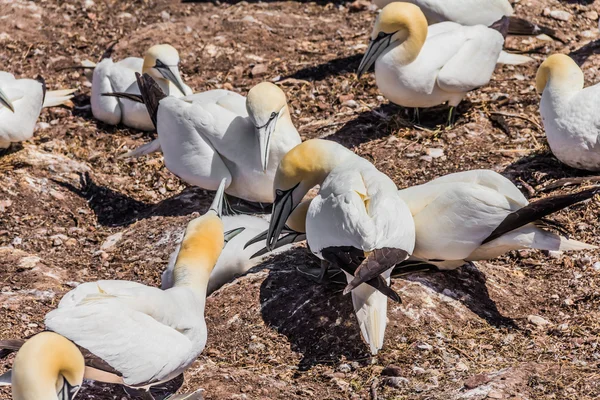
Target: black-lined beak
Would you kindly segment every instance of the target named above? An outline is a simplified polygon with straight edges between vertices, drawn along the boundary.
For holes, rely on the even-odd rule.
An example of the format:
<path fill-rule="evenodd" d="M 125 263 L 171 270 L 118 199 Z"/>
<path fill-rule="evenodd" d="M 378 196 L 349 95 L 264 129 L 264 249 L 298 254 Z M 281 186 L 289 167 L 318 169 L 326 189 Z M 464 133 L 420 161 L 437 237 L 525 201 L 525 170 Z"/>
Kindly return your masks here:
<path fill-rule="evenodd" d="M 166 79 L 173 83 L 180 91 L 184 95 L 186 95 L 180 75 L 179 71 L 178 66 L 169 66 L 157 59 L 154 68 L 159 71 L 160 74 Z"/>
<path fill-rule="evenodd" d="M 297 205 L 298 204 L 294 204 L 293 194 L 294 190 L 298 187 L 299 183 L 290 189 L 285 191 L 277 189 L 276 192 L 276 197 L 273 206 L 273 210 L 268 232 L 266 243 L 266 248 L 271 252 L 275 247 L 276 242 L 284 228 L 287 220 Z"/>
<path fill-rule="evenodd" d="M 306 235 L 307 234 L 293 231 L 283 236 L 277 240 L 273 248 L 273 250 L 286 245 L 300 242 L 306 240 Z M 261 256 L 269 252 L 266 247 L 265 247 L 253 254 L 250 259 Z"/>
<path fill-rule="evenodd" d="M 9 99 L 7 95 L 0 89 L 0 104 L 1 104 L 9 109 L 12 113 L 16 112 L 14 110 L 14 107 L 12 103 Z"/>
<path fill-rule="evenodd" d="M 74 386 L 72 385 L 63 377 L 63 385 L 61 389 L 57 394 L 57 396 L 58 400 L 73 400 L 77 394 L 80 389 L 79 385 Z"/>
<path fill-rule="evenodd" d="M 271 113 L 269 120 L 265 124 L 261 126 L 256 126 L 256 132 L 259 143 L 259 148 L 261 160 L 261 164 L 264 173 L 268 167 L 268 161 L 270 149 L 270 143 L 271 139 L 276 127 L 279 116 L 281 111 Z"/>
<path fill-rule="evenodd" d="M 251 239 L 245 244 L 244 249 L 253 244 L 257 243 L 261 241 L 266 241 L 268 234 L 268 230 L 265 230 L 257 235 L 253 238 Z"/>
<path fill-rule="evenodd" d="M 367 72 L 384 50 L 389 47 L 392 37 L 396 32 L 390 33 L 380 32 L 376 39 L 371 39 L 371 40 L 365 54 L 362 59 L 360 64 L 357 70 L 357 78 L 361 77 L 363 73 Z"/>
<path fill-rule="evenodd" d="M 225 245 L 232 239 L 236 236 L 241 233 L 245 230 L 245 227 L 241 227 L 225 232 L 224 235 L 224 241 Z"/>
<path fill-rule="evenodd" d="M 223 217 L 222 216 L 222 212 L 224 197 L 224 193 L 225 187 L 227 180 L 225 177 L 221 182 L 219 186 L 215 195 L 215 197 L 211 205 L 209 210 L 215 211 L 219 218 Z"/>

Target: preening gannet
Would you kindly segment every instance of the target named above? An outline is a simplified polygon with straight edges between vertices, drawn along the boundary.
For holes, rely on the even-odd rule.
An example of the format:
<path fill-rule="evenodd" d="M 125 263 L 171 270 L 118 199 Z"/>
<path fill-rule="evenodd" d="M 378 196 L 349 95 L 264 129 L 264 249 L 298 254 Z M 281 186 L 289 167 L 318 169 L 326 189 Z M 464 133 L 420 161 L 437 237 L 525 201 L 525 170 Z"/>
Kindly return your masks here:
<path fill-rule="evenodd" d="M 416 244 L 411 259 L 420 260 L 444 270 L 457 268 L 469 261 L 488 260 L 499 256 L 509 251 L 527 248 L 546 250 L 573 250 L 592 249 L 597 247 L 564 237 L 544 229 L 543 225 L 552 226 L 552 223 L 544 220 L 546 216 L 578 202 L 588 199 L 600 192 L 600 188 L 595 188 L 576 193 L 560 196 L 554 196 L 529 203 L 517 187 L 505 177 L 490 170 L 474 170 L 446 175 L 424 184 L 400 190 L 398 194 L 409 207 L 414 219 L 416 234 Z"/>
<path fill-rule="evenodd" d="M 370 163 L 337 143 L 324 140 L 313 139 L 298 145 L 284 156 L 278 167 L 273 187 L 276 196 L 266 242 L 268 249 L 273 249 L 290 215 L 301 202 L 305 194 L 316 185 L 320 185 L 319 193 L 310 203 L 305 221 L 307 242 L 312 252 L 322 259 L 331 262 L 346 272 L 348 283 L 345 292 L 351 291 L 354 307 L 363 337 L 370 347 L 371 353 L 376 354 L 383 345 L 387 314 L 387 296 L 399 301 L 399 297 L 389 286 L 389 278 L 393 265 L 407 258 L 414 248 L 414 224 L 408 208 L 397 194 L 397 189 L 394 183 Z"/>
<path fill-rule="evenodd" d="M 183 83 L 179 70 L 180 59 L 177 50 L 170 45 L 163 44 L 150 47 L 143 58 L 129 57 L 116 63 L 110 58 L 104 59 L 95 66 L 92 81 L 91 106 L 94 117 L 99 120 L 110 125 L 116 125 L 121 123 L 132 128 L 143 130 L 154 130 L 154 126 L 144 105 L 134 102 L 120 99 L 113 97 L 102 96 L 103 93 L 117 92 L 122 93 L 139 94 L 135 73 L 146 73 L 153 77 L 166 95 L 177 97 L 187 96 L 193 93 L 191 89 Z"/>
<path fill-rule="evenodd" d="M 0 71 L 0 150 L 7 148 L 14 142 L 20 142 L 30 139 L 33 135 L 35 126 L 42 108 L 61 105 L 73 98 L 71 94 L 77 90 L 72 89 L 53 91 L 46 91 L 45 81 L 40 76 L 38 80 L 28 79 L 17 79 L 10 73 Z"/>
<path fill-rule="evenodd" d="M 302 141 L 291 119 L 290 112 L 284 92 L 274 84 L 266 82 L 254 86 L 249 92 L 247 98 L 226 90 L 214 91 L 210 94 L 200 94 L 182 98 L 166 97 L 148 75 L 139 78 L 142 97 L 156 123 L 159 143 L 163 153 L 166 167 L 187 183 L 214 191 L 222 178 L 227 178 L 226 193 L 248 201 L 269 203 L 273 201 L 273 181 L 279 161 L 288 151 Z"/>
<path fill-rule="evenodd" d="M 600 171 L 600 112 L 600 84 L 584 88 L 584 75 L 580 68 L 568 55 L 556 54 L 547 58 L 538 69 L 536 80 L 537 91 L 542 94 L 540 104 L 540 112 L 549 145 L 554 155 L 562 162 L 572 167 L 592 171 Z"/>
<path fill-rule="evenodd" d="M 377 17 L 368 48 L 359 66 L 357 73 L 359 77 L 374 63 L 377 86 L 386 98 L 392 102 L 405 107 L 431 107 L 447 102 L 450 107 L 456 107 L 468 92 L 489 83 L 504 42 L 504 37 L 500 32 L 482 25 L 472 26 L 465 26 L 452 22 L 445 22 L 432 25 L 428 28 L 426 19 L 422 11 L 414 4 L 394 2 L 386 6 Z"/>
<path fill-rule="evenodd" d="M 20 348 L 15 358 L 12 370 L 0 377 L 0 385 L 12 385 L 12 399 L 17 400 L 70 400 L 74 399 L 81 386 L 83 381 L 85 365 L 83 356 L 77 347 L 67 339 L 53 332 L 42 332 L 26 341 Z"/>
<path fill-rule="evenodd" d="M 205 298 L 209 277 L 226 241 L 240 231 L 224 232 L 220 217 L 225 183 L 223 179 L 209 212 L 189 223 L 173 270 L 174 286 L 165 291 L 134 282 L 122 281 L 101 281 L 84 283 L 65 295 L 57 308 L 46 316 L 46 327 L 88 350 L 103 362 L 101 366 L 95 365 L 86 369 L 86 378 L 143 389 L 171 380 L 189 367 L 203 350 L 207 340 L 207 329 L 204 317 Z"/>

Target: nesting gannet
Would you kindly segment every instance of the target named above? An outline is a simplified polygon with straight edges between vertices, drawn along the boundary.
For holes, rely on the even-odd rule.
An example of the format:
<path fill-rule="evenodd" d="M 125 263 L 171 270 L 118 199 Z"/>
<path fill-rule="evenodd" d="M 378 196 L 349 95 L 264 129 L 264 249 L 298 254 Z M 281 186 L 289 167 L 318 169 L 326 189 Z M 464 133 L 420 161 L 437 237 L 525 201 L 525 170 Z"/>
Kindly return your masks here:
<path fill-rule="evenodd" d="M 551 197 L 529 203 L 517 187 L 505 177 L 490 170 L 474 170 L 446 175 L 424 184 L 400 190 L 398 194 L 409 207 L 414 219 L 416 234 L 416 244 L 411 259 L 423 261 L 442 269 L 454 269 L 469 261 L 488 260 L 499 256 L 509 251 L 527 248 L 546 250 L 573 250 L 592 249 L 597 247 L 563 237 L 544 229 L 543 226 L 552 226 L 552 222 L 544 220 L 546 216 L 578 202 L 588 199 L 600 192 L 600 188 L 595 188 L 578 193 Z"/>
<path fill-rule="evenodd" d="M 48 329 L 62 335 L 101 359 L 106 368 L 87 368 L 86 378 L 147 390 L 151 387 L 173 379 L 189 367 L 203 350 L 207 339 L 207 329 L 204 317 L 205 298 L 209 277 L 226 241 L 240 231 L 224 232 L 221 218 L 221 206 L 225 184 L 223 179 L 209 212 L 189 223 L 173 270 L 174 286 L 165 291 L 134 282 L 122 281 L 101 281 L 84 283 L 65 295 L 56 309 L 47 314 L 45 322 Z"/>
<path fill-rule="evenodd" d="M 72 98 L 72 94 L 77 89 L 46 91 L 45 81 L 41 77 L 37 80 L 29 79 L 17 79 L 10 73 L 0 71 L 0 150 L 8 148 L 11 143 L 29 140 L 33 135 L 34 129 L 42 108 L 56 106 L 64 104 Z"/>
<path fill-rule="evenodd" d="M 187 183 L 214 191 L 223 177 L 229 182 L 225 193 L 248 201 L 266 203 L 273 202 L 273 181 L 279 161 L 288 151 L 302 141 L 292 122 L 285 94 L 278 86 L 267 82 L 258 84 L 250 90 L 246 99 L 236 93 L 223 90 L 211 94 L 209 102 L 200 94 L 182 98 L 166 97 L 147 74 L 138 79 L 143 100 L 156 123 L 158 138 L 167 168 Z"/>
<path fill-rule="evenodd" d="M 431 107 L 447 102 L 452 109 L 457 106 L 469 91 L 488 84 L 493 72 L 504 42 L 504 37 L 500 32 L 482 25 L 465 26 L 452 22 L 442 22 L 428 27 L 426 18 L 421 10 L 413 4 L 395 2 L 386 6 L 377 17 L 368 48 L 359 66 L 357 73 L 359 77 L 374 63 L 377 86 L 384 96 L 392 102 L 405 107 Z"/>
<path fill-rule="evenodd" d="M 266 243 L 269 250 L 274 248 L 289 216 L 301 202 L 305 194 L 316 185 L 320 185 L 319 194 L 309 203 L 306 221 L 306 237 L 311 251 L 319 257 L 340 267 L 346 274 L 348 282 L 345 292 L 351 291 L 354 308 L 363 336 L 374 355 L 382 347 L 386 324 L 387 296 L 400 300 L 389 286 L 391 269 L 393 265 L 407 258 L 414 248 L 414 225 L 408 208 L 398 196 L 395 184 L 369 162 L 335 142 L 313 139 L 298 145 L 284 156 L 278 167 L 273 187 L 276 195 Z"/>
<path fill-rule="evenodd" d="M 207 294 L 209 295 L 216 290 L 237 276 L 242 275 L 255 266 L 260 264 L 268 257 L 274 254 L 286 251 L 291 247 L 291 241 L 284 245 L 281 241 L 279 246 L 276 250 L 269 254 L 263 251 L 260 255 L 254 256 L 264 245 L 263 243 L 254 242 L 252 245 L 245 247 L 246 243 L 261 232 L 266 232 L 269 225 L 269 219 L 257 216 L 240 214 L 241 215 L 225 216 L 222 218 L 224 230 L 228 231 L 240 228 L 245 228 L 242 232 L 234 238 L 229 241 L 223 250 L 212 272 L 208 283 Z M 180 244 L 171 255 L 167 269 L 163 272 L 161 288 L 166 289 L 172 287 L 173 283 L 173 272 L 176 260 L 180 250 Z"/>
<path fill-rule="evenodd" d="M 153 77 L 164 92 L 169 96 L 180 97 L 192 94 L 192 90 L 183 83 L 179 70 L 180 59 L 177 50 L 169 45 L 163 44 L 153 46 L 145 53 L 144 58 L 129 57 L 116 63 L 110 58 L 105 58 L 95 66 L 92 81 L 91 106 L 94 117 L 110 125 L 116 125 L 121 123 L 132 128 L 143 130 L 154 130 L 154 126 L 145 107 L 138 103 L 112 97 L 102 96 L 102 94 L 115 92 L 135 94 L 139 94 L 135 73 L 146 73 Z"/>
<path fill-rule="evenodd" d="M 14 360 L 12 370 L 0 377 L 0 385 L 12 385 L 12 399 L 17 400 L 70 400 L 74 398 L 81 387 L 84 375 L 85 364 L 83 355 L 75 345 L 64 337 L 52 332 L 42 332 L 23 343 Z"/>
<path fill-rule="evenodd" d="M 600 115 L 597 111 L 600 107 L 600 84 L 584 88 L 584 75 L 580 68 L 568 55 L 556 54 L 547 58 L 542 64 L 538 70 L 536 81 L 537 90 L 542 94 L 540 104 L 540 112 L 549 145 L 554 155 L 562 162 L 572 167 L 592 171 L 600 171 Z"/>

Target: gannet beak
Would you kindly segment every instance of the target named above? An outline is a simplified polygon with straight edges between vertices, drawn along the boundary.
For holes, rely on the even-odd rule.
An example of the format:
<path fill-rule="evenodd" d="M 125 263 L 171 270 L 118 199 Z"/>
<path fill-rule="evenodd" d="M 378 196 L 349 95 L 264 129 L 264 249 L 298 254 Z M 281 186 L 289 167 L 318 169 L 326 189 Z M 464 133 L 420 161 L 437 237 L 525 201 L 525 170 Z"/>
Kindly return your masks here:
<path fill-rule="evenodd" d="M 245 230 L 245 227 L 242 227 L 228 231 L 224 233 L 224 239 L 225 245 L 232 239 L 239 234 Z"/>
<path fill-rule="evenodd" d="M 163 77 L 173 83 L 180 91 L 184 95 L 186 95 L 182 80 L 181 79 L 179 70 L 177 66 L 169 66 L 163 63 L 159 60 L 156 60 L 155 69 L 158 70 Z"/>
<path fill-rule="evenodd" d="M 284 228 L 287 220 L 293 211 L 297 204 L 294 204 L 293 194 L 294 190 L 298 187 L 299 183 L 297 185 L 287 191 L 283 191 L 278 189 L 276 191 L 276 197 L 273 206 L 273 210 L 266 241 L 266 247 L 270 252 L 275 248 L 276 242 Z"/>
<path fill-rule="evenodd" d="M 379 33 L 376 39 L 371 39 L 369 45 L 365 54 L 362 59 L 357 71 L 357 78 L 361 77 L 363 73 L 367 72 L 369 68 L 373 65 L 379 56 L 385 49 L 389 47 L 392 37 L 395 33 L 391 33 L 379 32 Z"/>
<path fill-rule="evenodd" d="M 7 95 L 0 89 L 0 104 L 4 105 L 6 107 L 11 110 L 12 113 L 14 113 L 14 107 L 12 103 L 9 99 Z"/>
<path fill-rule="evenodd" d="M 80 386 L 72 386 L 67 380 L 63 378 L 64 383 L 61 389 L 57 394 L 58 400 L 73 400 L 80 389 Z"/>
<path fill-rule="evenodd" d="M 222 216 L 222 211 L 224 196 L 224 192 L 227 180 L 226 178 L 223 178 L 219 186 L 215 195 L 215 197 L 211 205 L 209 210 L 211 210 L 215 212 L 218 216 L 220 219 Z"/>
<path fill-rule="evenodd" d="M 270 144 L 271 138 L 275 130 L 280 113 L 273 112 L 270 117 L 268 121 L 262 126 L 256 126 L 256 133 L 258 138 L 259 144 L 259 148 L 261 160 L 261 165 L 263 169 L 263 172 L 266 172 L 268 165 L 268 161 L 270 149 Z"/>
<path fill-rule="evenodd" d="M 283 246 L 299 242 L 306 240 L 306 235 L 307 234 L 293 231 L 285 235 L 276 241 L 275 245 L 272 249 L 276 249 Z M 269 252 L 269 250 L 265 247 L 253 254 L 250 259 L 261 256 Z"/>
<path fill-rule="evenodd" d="M 260 233 L 253 238 L 251 239 L 245 244 L 244 249 L 251 245 L 267 239 L 268 234 L 268 230 L 264 230 L 266 231 Z"/>

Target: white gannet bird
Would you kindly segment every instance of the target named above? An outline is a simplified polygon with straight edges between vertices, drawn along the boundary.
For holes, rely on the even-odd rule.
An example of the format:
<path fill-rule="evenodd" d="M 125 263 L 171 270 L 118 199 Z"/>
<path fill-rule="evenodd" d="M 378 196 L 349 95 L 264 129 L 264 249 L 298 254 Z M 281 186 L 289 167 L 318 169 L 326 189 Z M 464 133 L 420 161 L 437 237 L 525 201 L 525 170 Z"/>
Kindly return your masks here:
<path fill-rule="evenodd" d="M 92 81 L 91 104 L 92 112 L 95 118 L 110 125 L 116 125 L 120 123 L 135 129 L 146 130 L 154 130 L 154 126 L 145 107 L 139 103 L 121 100 L 114 97 L 101 96 L 105 93 L 118 92 L 122 93 L 139 94 L 135 73 L 146 73 L 153 77 L 164 92 L 169 96 L 180 97 L 190 95 L 194 92 L 183 83 L 179 70 L 180 59 L 177 50 L 170 45 L 162 44 L 150 47 L 143 58 L 129 57 L 116 63 L 110 58 L 105 58 L 95 66 Z"/>
<path fill-rule="evenodd" d="M 584 75 L 580 68 L 568 55 L 556 54 L 547 58 L 538 69 L 536 80 L 537 91 L 541 93 L 540 112 L 549 145 L 554 155 L 562 162 L 574 168 L 595 171 L 600 171 L 600 115 L 597 111 L 600 107 L 600 84 L 584 88 Z"/>
<path fill-rule="evenodd" d="M 70 400 L 74 399 L 82 384 L 84 375 L 85 365 L 83 356 L 77 347 L 67 339 L 53 332 L 42 332 L 23 343 L 14 360 L 13 368 L 0 377 L 0 385 L 12 385 L 12 399 L 17 400 Z"/>
<path fill-rule="evenodd" d="M 159 144 L 164 156 L 165 165 L 170 171 L 189 184 L 214 191 L 222 178 L 227 178 L 226 193 L 251 202 L 269 203 L 273 201 L 273 181 L 279 161 L 288 151 L 302 141 L 292 121 L 285 93 L 274 84 L 266 82 L 254 86 L 245 98 L 236 93 L 222 90 L 209 94 L 200 94 L 181 98 L 167 97 L 147 74 L 138 79 L 143 100 L 156 124 Z"/>
<path fill-rule="evenodd" d="M 278 248 L 269 254 L 262 252 L 255 254 L 263 247 L 263 243 L 254 242 L 252 245 L 245 247 L 246 243 L 261 232 L 265 232 L 264 242 L 270 219 L 257 216 L 240 214 L 231 216 L 223 216 L 222 220 L 225 231 L 232 231 L 239 228 L 245 228 L 242 232 L 229 241 L 221 253 L 215 266 L 211 273 L 207 289 L 207 296 L 234 278 L 244 274 L 253 267 L 259 265 L 267 258 L 275 254 L 287 251 L 295 241 L 303 240 L 304 235 L 296 234 L 293 241 L 290 237 L 287 243 L 279 242 Z M 173 271 L 181 246 L 179 244 L 170 257 L 168 266 L 163 273 L 161 288 L 165 290 L 173 286 Z M 293 226 L 298 229 L 302 227 Z"/>
<path fill-rule="evenodd" d="M 558 235 L 542 228 L 548 226 L 558 228 L 557 224 L 547 221 L 544 217 L 576 203 L 590 198 L 600 192 L 600 188 L 594 188 L 577 193 L 546 198 L 530 203 L 510 180 L 491 170 L 474 170 L 446 175 L 424 184 L 400 190 L 398 194 L 409 207 L 414 219 L 417 240 L 410 260 L 419 260 L 435 266 L 440 269 L 455 269 L 470 261 L 490 260 L 510 251 L 528 248 L 544 250 L 574 250 L 593 249 L 597 247 Z"/>
<path fill-rule="evenodd" d="M 340 267 L 346 274 L 348 282 L 345 292 L 351 291 L 354 308 L 363 337 L 374 355 L 382 348 L 387 320 L 387 296 L 399 301 L 397 294 L 389 287 L 391 268 L 408 257 L 414 246 L 414 224 L 408 208 L 397 194 L 396 185 L 369 162 L 333 141 L 314 139 L 298 145 L 284 156 L 278 167 L 273 187 L 276 195 L 266 243 L 269 250 L 273 249 L 291 214 L 301 202 L 306 193 L 316 185 L 320 185 L 319 193 L 309 204 L 305 221 L 308 246 L 315 255 Z"/>
<path fill-rule="evenodd" d="M 448 102 L 452 112 L 468 92 L 489 83 L 504 42 L 504 37 L 499 31 L 482 25 L 472 26 L 465 26 L 452 22 L 446 22 L 435 24 L 428 28 L 426 19 L 419 7 L 409 3 L 394 2 L 383 8 L 376 20 L 371 36 L 370 43 L 357 71 L 359 78 L 375 62 L 375 74 L 377 85 L 382 94 L 392 102 L 402 106 L 416 108 L 431 107 Z"/>
<path fill-rule="evenodd" d="M 9 147 L 11 143 L 20 142 L 30 139 L 33 135 L 36 123 L 43 108 L 63 105 L 74 96 L 70 95 L 77 90 L 73 89 L 51 91 L 46 91 L 45 81 L 40 76 L 38 80 L 28 79 L 16 79 L 11 73 L 0 71 L 0 151 Z"/>
<path fill-rule="evenodd" d="M 206 293 L 209 277 L 225 243 L 241 231 L 224 232 L 221 217 L 221 210 L 225 183 L 223 179 L 209 211 L 189 223 L 173 271 L 174 284 L 172 288 L 164 290 L 129 281 L 106 280 L 82 284 L 65 295 L 56 309 L 47 314 L 45 322 L 48 329 L 65 337 L 92 354 L 99 361 L 86 368 L 85 378 L 146 390 L 175 378 L 188 368 L 204 349 L 207 338 L 207 329 L 204 314 Z"/>

